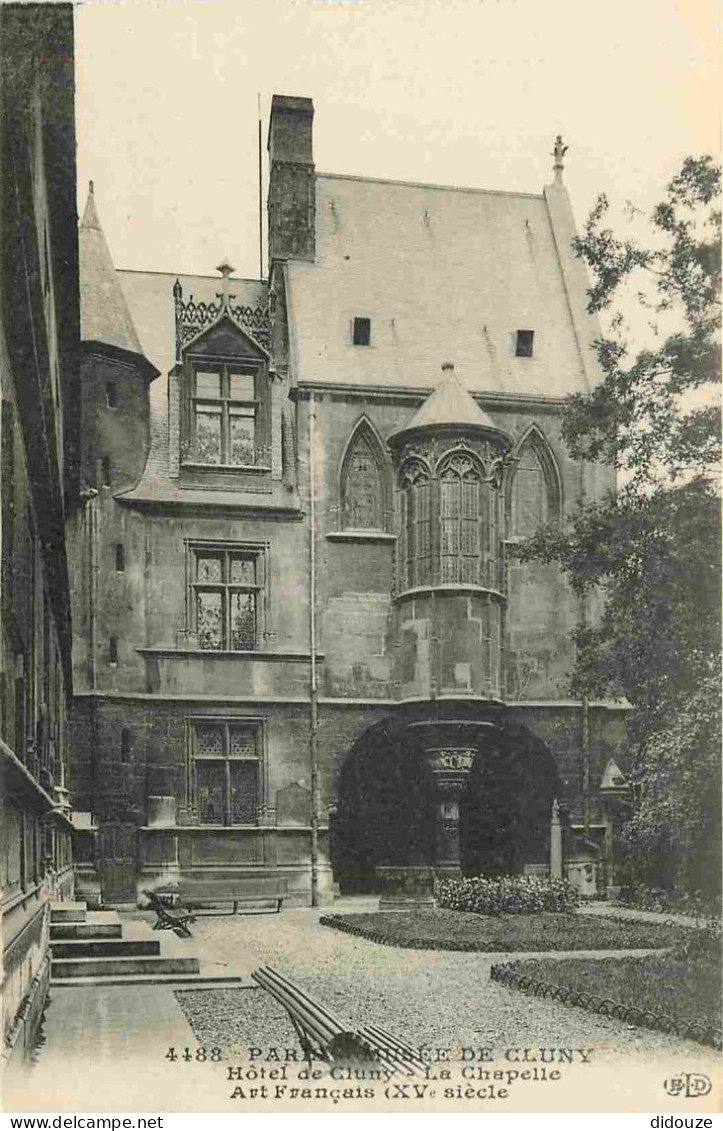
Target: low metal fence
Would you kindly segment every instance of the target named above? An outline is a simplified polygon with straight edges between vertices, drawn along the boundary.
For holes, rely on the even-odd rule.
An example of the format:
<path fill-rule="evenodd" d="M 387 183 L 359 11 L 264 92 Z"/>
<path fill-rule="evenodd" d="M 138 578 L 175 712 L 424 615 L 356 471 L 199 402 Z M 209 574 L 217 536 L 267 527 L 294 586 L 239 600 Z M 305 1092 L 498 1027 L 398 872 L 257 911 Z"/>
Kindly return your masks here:
<path fill-rule="evenodd" d="M 491 980 L 528 994 L 574 1006 L 633 1025 L 639 1026 L 690 1039 L 720 1050 L 723 1046 L 723 1034 L 721 1029 L 705 1021 L 683 1019 L 637 1006 L 617 1002 L 610 998 L 602 997 L 568 986 L 554 984 L 525 973 L 521 967 L 510 963 L 492 965 L 490 973 Z"/>

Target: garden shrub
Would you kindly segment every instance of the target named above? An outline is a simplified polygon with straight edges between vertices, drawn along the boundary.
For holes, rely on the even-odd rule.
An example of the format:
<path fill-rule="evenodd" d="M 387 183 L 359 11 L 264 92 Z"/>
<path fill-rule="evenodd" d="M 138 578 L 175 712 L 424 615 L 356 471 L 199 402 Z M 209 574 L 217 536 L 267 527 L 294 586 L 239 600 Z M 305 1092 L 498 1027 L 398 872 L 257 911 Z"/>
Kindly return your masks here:
<path fill-rule="evenodd" d="M 673 950 L 673 956 L 692 963 L 701 962 L 714 966 L 720 963 L 723 941 L 723 933 L 720 920 L 711 919 L 700 923 L 698 927 L 687 930 L 683 940 Z"/>
<path fill-rule="evenodd" d="M 721 896 L 713 897 L 706 893 L 677 891 L 651 887 L 638 883 L 632 883 L 621 888 L 619 898 L 614 901 L 614 905 L 663 913 L 681 913 L 700 919 L 719 917 L 721 913 Z"/>
<path fill-rule="evenodd" d="M 575 912 L 579 904 L 579 894 L 567 881 L 560 879 L 545 879 L 529 876 L 511 875 L 496 878 L 476 877 L 440 881 L 436 889 L 437 903 L 439 907 L 488 915 L 507 913 L 560 912 L 567 913 Z"/>

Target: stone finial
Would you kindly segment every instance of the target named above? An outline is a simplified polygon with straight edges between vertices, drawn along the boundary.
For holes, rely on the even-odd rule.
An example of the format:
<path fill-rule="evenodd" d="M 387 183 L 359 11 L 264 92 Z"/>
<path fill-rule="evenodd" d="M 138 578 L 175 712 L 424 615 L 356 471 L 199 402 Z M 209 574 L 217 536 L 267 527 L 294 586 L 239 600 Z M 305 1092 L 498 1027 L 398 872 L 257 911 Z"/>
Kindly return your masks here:
<path fill-rule="evenodd" d="M 553 170 L 556 184 L 561 184 L 564 167 L 564 157 L 569 147 L 563 143 L 562 136 L 558 134 L 556 138 L 552 154 L 554 158 Z"/>
<path fill-rule="evenodd" d="M 94 195 L 94 182 L 93 180 L 89 180 L 89 187 L 88 191 L 90 197 Z"/>
<path fill-rule="evenodd" d="M 231 297 L 229 294 L 229 279 L 235 268 L 229 263 L 228 259 L 224 259 L 223 261 L 216 269 L 222 276 L 222 293 L 220 296 L 223 308 L 227 308 Z"/>

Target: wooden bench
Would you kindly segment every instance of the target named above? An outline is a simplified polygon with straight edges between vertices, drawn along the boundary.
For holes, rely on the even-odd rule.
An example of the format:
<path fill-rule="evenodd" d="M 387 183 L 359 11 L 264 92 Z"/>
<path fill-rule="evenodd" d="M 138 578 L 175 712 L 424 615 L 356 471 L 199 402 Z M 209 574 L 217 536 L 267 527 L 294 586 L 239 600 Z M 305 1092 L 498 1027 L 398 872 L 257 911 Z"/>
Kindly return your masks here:
<path fill-rule="evenodd" d="M 179 893 L 181 903 L 189 908 L 207 906 L 216 907 L 224 903 L 232 903 L 233 913 L 238 915 L 239 905 L 257 903 L 263 900 L 269 900 L 273 905 L 273 911 L 277 913 L 281 910 L 283 899 L 286 894 L 286 880 L 271 877 L 261 878 L 248 878 L 209 880 L 200 878 L 179 880 Z M 263 913 L 269 909 L 261 908 L 255 913 Z M 254 913 L 250 907 L 249 912 Z"/>
<path fill-rule="evenodd" d="M 144 894 L 149 900 L 150 909 L 154 911 L 157 918 L 152 930 L 161 930 L 168 929 L 172 930 L 180 937 L 192 937 L 192 933 L 188 927 L 188 922 L 192 922 L 196 919 L 190 912 L 180 908 L 176 909 L 164 902 L 160 893 L 144 889 Z"/>
<path fill-rule="evenodd" d="M 309 1066 L 314 1059 L 332 1062 L 371 1064 L 380 1065 L 409 1076 L 427 1076 L 427 1065 L 412 1046 L 378 1026 L 366 1026 L 353 1030 L 302 990 L 269 966 L 262 966 L 251 974 L 252 978 L 284 1007 L 292 1023 Z"/>

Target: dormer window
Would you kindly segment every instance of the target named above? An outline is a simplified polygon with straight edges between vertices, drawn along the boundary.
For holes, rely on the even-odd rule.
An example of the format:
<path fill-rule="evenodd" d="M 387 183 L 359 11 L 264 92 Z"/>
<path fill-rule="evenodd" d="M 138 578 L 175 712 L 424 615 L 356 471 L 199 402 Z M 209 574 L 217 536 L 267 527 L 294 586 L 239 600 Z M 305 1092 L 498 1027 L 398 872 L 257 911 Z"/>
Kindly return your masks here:
<path fill-rule="evenodd" d="M 534 330 L 529 330 L 517 329 L 515 356 L 529 358 L 533 356 L 533 352 Z"/>
<path fill-rule="evenodd" d="M 371 333 L 371 320 L 367 317 L 355 317 L 353 321 L 353 344 L 356 346 L 369 346 Z"/>
<path fill-rule="evenodd" d="M 255 466 L 258 462 L 259 441 L 258 428 L 259 396 L 256 386 L 258 373 L 256 369 L 224 365 L 214 366 L 194 366 L 193 373 L 191 457 L 194 463 L 210 466 Z"/>
<path fill-rule="evenodd" d="M 241 322 L 249 308 L 233 306 L 229 295 L 219 305 L 187 303 L 196 320 L 189 328 L 194 334 L 186 347 L 180 349 L 181 361 L 176 373 L 180 386 L 180 472 L 185 484 L 211 485 L 235 489 L 240 484 L 250 485 L 271 473 L 271 421 L 272 379 L 267 351 Z M 177 332 L 179 344 L 189 329 L 178 315 L 179 294 L 174 287 L 174 298 L 177 304 Z M 198 310 L 202 308 L 204 320 L 213 319 L 209 326 L 198 328 Z"/>

